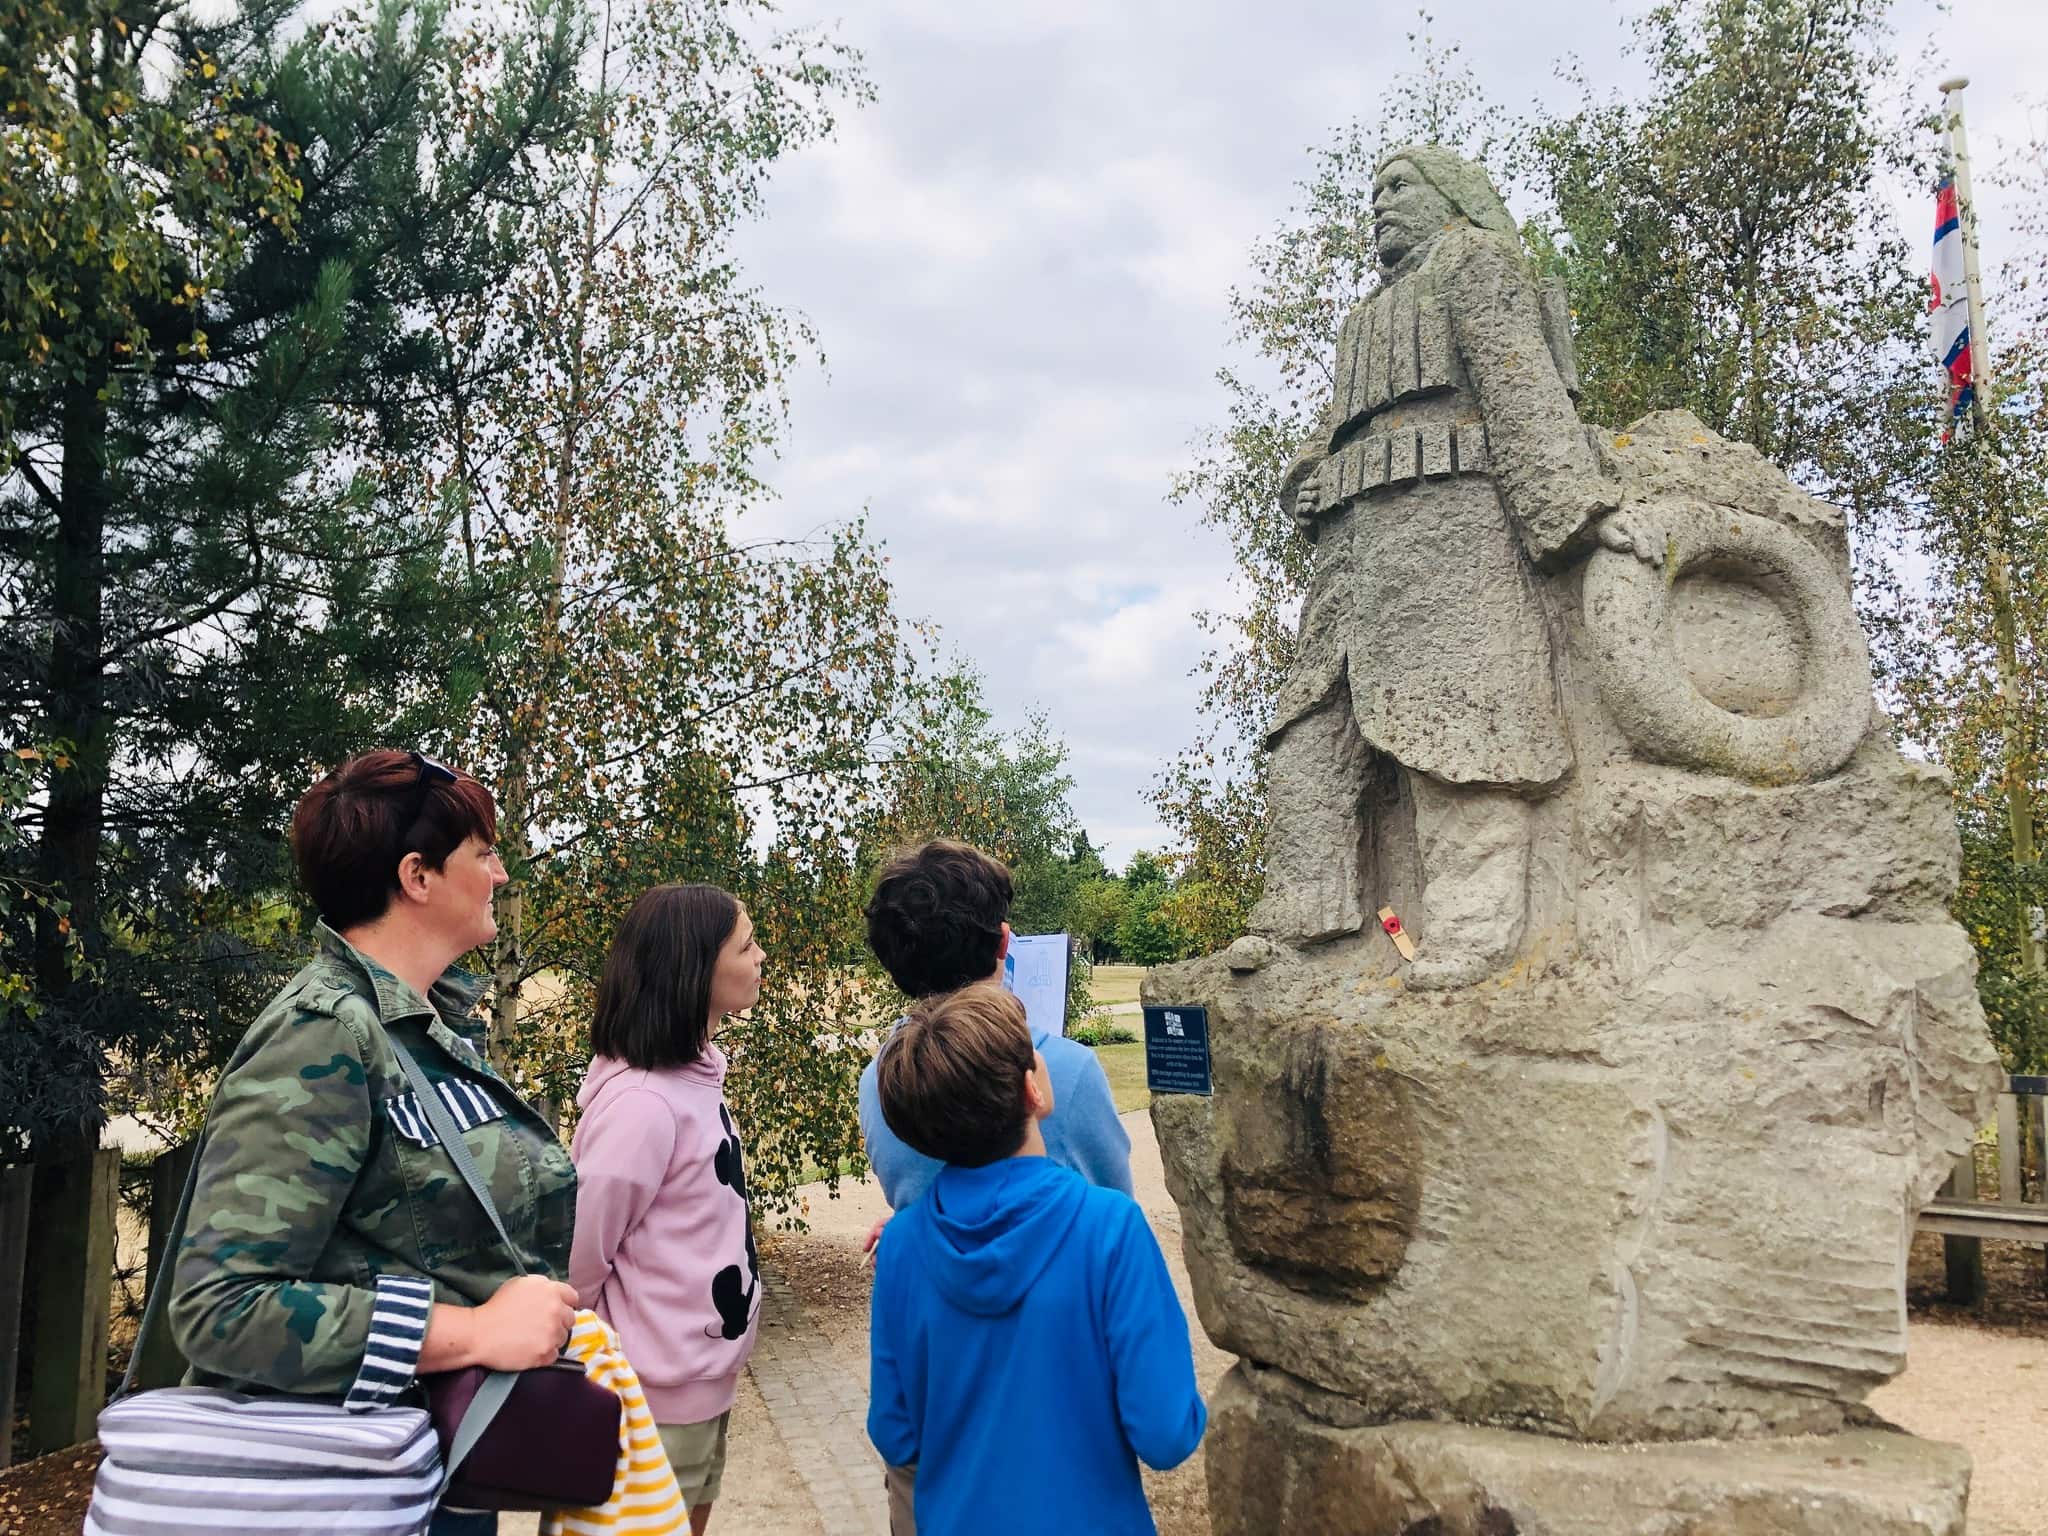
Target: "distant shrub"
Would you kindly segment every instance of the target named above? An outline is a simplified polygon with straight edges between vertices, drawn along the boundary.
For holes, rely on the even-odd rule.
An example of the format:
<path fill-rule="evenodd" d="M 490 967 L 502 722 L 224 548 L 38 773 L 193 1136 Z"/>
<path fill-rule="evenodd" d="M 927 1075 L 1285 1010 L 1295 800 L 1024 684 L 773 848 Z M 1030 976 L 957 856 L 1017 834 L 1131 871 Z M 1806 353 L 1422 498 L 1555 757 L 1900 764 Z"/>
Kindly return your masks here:
<path fill-rule="evenodd" d="M 1068 1038 L 1091 1048 L 1109 1045 L 1132 1043 L 1138 1038 L 1135 1032 L 1127 1026 L 1114 1023 L 1102 1022 L 1077 1025 L 1069 1031 Z"/>

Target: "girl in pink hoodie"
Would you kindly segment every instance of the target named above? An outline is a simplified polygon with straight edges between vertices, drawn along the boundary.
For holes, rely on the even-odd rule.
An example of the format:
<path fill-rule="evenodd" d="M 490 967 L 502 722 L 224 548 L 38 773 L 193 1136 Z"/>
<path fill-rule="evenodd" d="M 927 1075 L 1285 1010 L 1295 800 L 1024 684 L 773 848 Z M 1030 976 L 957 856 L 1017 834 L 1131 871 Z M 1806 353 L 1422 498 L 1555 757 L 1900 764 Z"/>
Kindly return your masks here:
<path fill-rule="evenodd" d="M 702 1536 L 722 1479 L 729 1411 L 754 1340 L 760 1301 L 758 1262 L 749 1218 L 741 1146 L 722 1092 L 726 1060 L 712 1038 L 721 1020 L 757 1001 L 765 956 L 744 906 L 715 885 L 656 886 L 638 899 L 615 935 L 600 982 L 592 1028 L 592 1061 L 577 1100 L 582 1111 L 572 1146 L 579 1187 L 569 1276 L 581 1300 L 614 1328 L 644 1390 L 690 1511 L 693 1534 Z"/>

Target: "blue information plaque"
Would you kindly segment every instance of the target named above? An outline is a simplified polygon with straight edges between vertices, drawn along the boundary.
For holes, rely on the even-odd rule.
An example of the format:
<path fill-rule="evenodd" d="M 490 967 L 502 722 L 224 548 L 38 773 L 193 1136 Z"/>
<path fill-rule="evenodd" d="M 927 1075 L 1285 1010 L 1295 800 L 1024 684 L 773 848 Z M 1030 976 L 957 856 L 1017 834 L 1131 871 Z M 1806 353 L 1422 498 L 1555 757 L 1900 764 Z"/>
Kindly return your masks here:
<path fill-rule="evenodd" d="M 1143 1010 L 1148 1088 L 1154 1093 L 1211 1094 L 1212 1088 L 1206 1009 L 1200 1006 L 1146 1005 Z"/>

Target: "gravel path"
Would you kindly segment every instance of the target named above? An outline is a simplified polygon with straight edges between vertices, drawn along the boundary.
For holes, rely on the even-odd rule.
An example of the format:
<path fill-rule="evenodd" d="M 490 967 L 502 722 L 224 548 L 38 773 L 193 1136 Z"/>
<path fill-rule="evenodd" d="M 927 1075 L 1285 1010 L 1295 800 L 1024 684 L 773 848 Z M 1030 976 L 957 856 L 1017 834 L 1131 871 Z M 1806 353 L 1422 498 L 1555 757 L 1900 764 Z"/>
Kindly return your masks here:
<path fill-rule="evenodd" d="M 1947 1324 L 1915 1322 L 1910 1326 L 1908 1370 L 1870 1395 L 1870 1406 L 1905 1430 L 1964 1446 L 1974 1461 L 1969 1525 L 1972 1536 L 2039 1536 L 2048 1531 L 2048 1393 L 2048 1338 L 2024 1337 Z"/>

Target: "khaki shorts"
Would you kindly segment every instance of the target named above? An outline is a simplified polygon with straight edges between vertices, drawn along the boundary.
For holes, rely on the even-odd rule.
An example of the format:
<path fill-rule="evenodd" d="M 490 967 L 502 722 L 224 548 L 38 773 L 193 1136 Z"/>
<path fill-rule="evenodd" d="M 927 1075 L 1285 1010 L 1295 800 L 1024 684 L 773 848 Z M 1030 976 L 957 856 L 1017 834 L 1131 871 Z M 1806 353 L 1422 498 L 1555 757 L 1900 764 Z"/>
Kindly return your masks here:
<path fill-rule="evenodd" d="M 914 1513 L 914 1493 L 917 1465 L 913 1463 L 905 1466 L 885 1468 L 884 1484 L 887 1496 L 891 1536 L 916 1536 Z"/>
<path fill-rule="evenodd" d="M 685 1425 L 657 1425 L 660 1441 L 673 1467 L 683 1500 L 691 1507 L 714 1502 L 720 1491 L 727 1452 L 728 1411 L 711 1420 Z"/>

